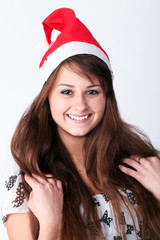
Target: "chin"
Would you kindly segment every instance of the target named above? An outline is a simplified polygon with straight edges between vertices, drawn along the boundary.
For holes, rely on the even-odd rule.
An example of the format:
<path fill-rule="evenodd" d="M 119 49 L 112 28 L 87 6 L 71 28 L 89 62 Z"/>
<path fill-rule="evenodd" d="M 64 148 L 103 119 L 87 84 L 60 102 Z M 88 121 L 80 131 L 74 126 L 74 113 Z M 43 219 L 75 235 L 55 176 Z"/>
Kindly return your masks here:
<path fill-rule="evenodd" d="M 75 137 L 84 137 L 91 131 L 77 131 L 79 132 L 74 131 L 74 132 L 71 131 L 67 133 L 69 133 L 69 134 Z"/>
<path fill-rule="evenodd" d="M 74 137 L 84 137 L 88 135 L 88 133 L 89 133 L 93 130 L 91 129 L 87 129 L 89 130 L 85 129 L 87 130 L 79 129 L 79 130 L 72 128 L 72 130 L 70 129 L 66 129 L 59 127 L 59 132 L 62 138 L 63 138 L 63 135 L 67 135 L 66 134 L 71 136 Z"/>
<path fill-rule="evenodd" d="M 75 137 L 85 137 L 88 133 L 89 132 L 85 133 L 71 133 L 69 134 Z"/>

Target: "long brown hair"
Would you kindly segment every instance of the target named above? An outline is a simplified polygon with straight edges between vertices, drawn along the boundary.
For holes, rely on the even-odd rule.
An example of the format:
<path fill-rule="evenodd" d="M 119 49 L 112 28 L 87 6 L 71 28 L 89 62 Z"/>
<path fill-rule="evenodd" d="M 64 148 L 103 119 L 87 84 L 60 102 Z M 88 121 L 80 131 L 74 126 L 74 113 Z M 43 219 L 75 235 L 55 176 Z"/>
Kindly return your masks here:
<path fill-rule="evenodd" d="M 132 191 L 136 199 L 138 207 L 137 214 L 141 223 L 141 233 L 143 239 L 148 239 L 148 236 L 152 236 L 152 239 L 158 239 L 160 230 L 160 215 L 157 214 L 158 204 L 155 198 L 137 181 L 119 170 L 118 165 L 123 157 L 129 157 L 130 155 L 137 154 L 143 157 L 158 156 L 158 153 L 149 140 L 144 134 L 134 127 L 124 122 L 120 116 L 113 88 L 112 76 L 106 64 L 98 58 L 92 55 L 81 54 L 69 58 L 62 62 L 53 72 L 45 83 L 40 93 L 29 108 L 23 115 L 14 133 L 11 144 L 11 150 L 14 158 L 20 167 L 23 176 L 24 173 L 35 173 L 43 176 L 47 173 L 51 174 L 57 179 L 61 180 L 63 184 L 64 198 L 62 240 L 83 240 L 96 239 L 98 235 L 103 237 L 95 204 L 91 192 L 83 181 L 73 163 L 72 158 L 59 136 L 56 125 L 51 116 L 48 99 L 49 92 L 56 78 L 58 72 L 62 65 L 69 65 L 71 68 L 75 63 L 79 68 L 79 73 L 84 75 L 91 79 L 93 75 L 98 76 L 100 83 L 103 87 L 106 98 L 106 107 L 103 119 L 86 137 L 84 146 L 85 162 L 86 171 L 89 178 L 99 191 L 104 193 L 110 196 L 118 229 L 126 240 L 124 227 L 119 224 L 122 210 L 120 202 L 124 202 L 130 213 L 131 217 L 133 217 L 132 207 L 129 201 L 120 193 L 118 189 L 126 188 Z M 24 180 L 25 188 L 28 196 L 30 191 Z M 90 222 L 94 224 L 96 230 L 96 234 L 92 230 Z M 82 204 L 84 215 L 79 211 Z"/>

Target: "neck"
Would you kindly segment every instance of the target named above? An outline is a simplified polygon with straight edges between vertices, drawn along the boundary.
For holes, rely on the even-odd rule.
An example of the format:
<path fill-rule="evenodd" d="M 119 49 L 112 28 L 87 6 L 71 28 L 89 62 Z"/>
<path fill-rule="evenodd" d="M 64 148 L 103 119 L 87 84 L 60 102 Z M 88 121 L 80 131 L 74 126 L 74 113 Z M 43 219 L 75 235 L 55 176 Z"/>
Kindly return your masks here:
<path fill-rule="evenodd" d="M 77 169 L 84 169 L 84 160 L 83 151 L 83 147 L 86 137 L 81 137 L 73 136 L 67 133 L 66 132 L 62 134 L 60 130 L 59 129 L 59 134 L 65 146 L 71 155 L 74 163 Z"/>
<path fill-rule="evenodd" d="M 65 146 L 71 155 L 74 163 L 77 169 L 78 170 L 81 177 L 88 187 L 92 192 L 94 194 L 100 193 L 98 192 L 100 191 L 96 189 L 98 188 L 96 188 L 88 177 L 85 168 L 83 152 L 83 148 L 86 138 L 87 137 L 79 137 L 73 136 L 67 133 L 68 132 L 62 132 L 59 128 L 58 133 L 59 131 L 59 135 Z"/>

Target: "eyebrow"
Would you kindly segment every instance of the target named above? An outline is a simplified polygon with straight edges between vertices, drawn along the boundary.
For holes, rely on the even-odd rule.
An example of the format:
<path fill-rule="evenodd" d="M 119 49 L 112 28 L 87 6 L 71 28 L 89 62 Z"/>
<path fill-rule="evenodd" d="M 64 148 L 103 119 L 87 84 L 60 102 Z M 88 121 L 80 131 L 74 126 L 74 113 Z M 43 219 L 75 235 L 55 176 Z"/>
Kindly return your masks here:
<path fill-rule="evenodd" d="M 69 87 L 74 88 L 74 85 L 64 84 L 60 84 L 56 87 L 63 86 L 65 86 Z M 98 87 L 96 86 L 101 87 L 101 85 L 99 84 L 95 84 L 93 85 L 87 86 L 87 88 Z"/>

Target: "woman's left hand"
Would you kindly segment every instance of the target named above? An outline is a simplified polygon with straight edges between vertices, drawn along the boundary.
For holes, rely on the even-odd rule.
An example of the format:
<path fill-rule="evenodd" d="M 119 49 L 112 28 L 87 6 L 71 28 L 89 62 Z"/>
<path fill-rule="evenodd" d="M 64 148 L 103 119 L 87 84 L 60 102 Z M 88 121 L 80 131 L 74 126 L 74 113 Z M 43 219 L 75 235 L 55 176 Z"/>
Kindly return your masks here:
<path fill-rule="evenodd" d="M 122 159 L 122 162 L 134 168 L 136 170 L 133 170 L 124 166 L 125 165 L 119 165 L 120 170 L 125 173 L 136 179 L 138 181 L 148 190 L 152 193 L 157 200 L 160 201 L 160 159 L 156 157 L 149 157 L 145 158 L 138 156 L 129 156 L 131 157 Z"/>

